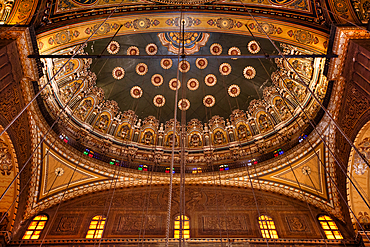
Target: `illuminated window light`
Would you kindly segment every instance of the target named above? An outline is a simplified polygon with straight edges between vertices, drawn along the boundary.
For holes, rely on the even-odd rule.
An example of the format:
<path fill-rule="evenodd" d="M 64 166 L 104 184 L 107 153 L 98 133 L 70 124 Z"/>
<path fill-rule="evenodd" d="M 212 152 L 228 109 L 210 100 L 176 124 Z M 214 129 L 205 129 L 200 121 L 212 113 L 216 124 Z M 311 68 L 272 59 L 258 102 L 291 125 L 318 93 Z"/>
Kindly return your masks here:
<path fill-rule="evenodd" d="M 170 173 L 170 168 L 166 168 L 165 173 Z M 175 172 L 173 167 L 173 169 L 173 175 Z"/>
<path fill-rule="evenodd" d="M 229 169 L 228 165 L 220 165 L 219 167 L 219 171 L 229 170 Z"/>
<path fill-rule="evenodd" d="M 86 236 L 87 239 L 98 239 L 102 238 L 102 235 L 103 233 L 106 220 L 106 217 L 102 216 L 103 215 L 99 215 L 92 218 L 89 228 L 89 229 Z"/>
<path fill-rule="evenodd" d="M 303 134 L 299 137 L 298 141 L 299 139 L 299 143 L 301 143 L 305 138 L 306 140 L 307 135 L 303 135 Z"/>
<path fill-rule="evenodd" d="M 190 221 L 188 216 L 183 215 L 181 216 L 182 226 L 182 238 L 186 239 L 190 238 Z M 176 216 L 175 218 L 174 225 L 174 238 L 180 239 L 180 216 Z"/>
<path fill-rule="evenodd" d="M 45 226 L 48 219 L 49 218 L 45 215 L 39 215 L 35 217 L 34 217 L 23 237 L 22 239 L 39 239 L 41 233 Z"/>
<path fill-rule="evenodd" d="M 261 215 L 258 219 L 261 232 L 263 238 L 279 239 L 278 238 L 278 236 L 274 222 L 271 217 L 265 215 Z"/>
<path fill-rule="evenodd" d="M 320 216 L 318 219 L 325 234 L 328 240 L 329 239 L 343 239 L 343 237 L 340 232 L 336 224 L 332 219 L 332 218 L 326 215 L 322 215 L 324 216 Z"/>

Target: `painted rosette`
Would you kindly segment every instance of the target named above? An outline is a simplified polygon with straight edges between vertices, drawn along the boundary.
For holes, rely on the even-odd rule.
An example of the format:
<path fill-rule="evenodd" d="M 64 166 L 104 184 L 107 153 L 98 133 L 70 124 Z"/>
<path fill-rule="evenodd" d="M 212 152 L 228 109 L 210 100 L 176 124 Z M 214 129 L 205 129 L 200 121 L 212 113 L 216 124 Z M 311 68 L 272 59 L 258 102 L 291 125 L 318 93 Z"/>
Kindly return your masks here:
<path fill-rule="evenodd" d="M 203 103 L 206 107 L 210 107 L 214 106 L 215 102 L 215 98 L 211 95 L 206 95 L 203 99 Z"/>
<path fill-rule="evenodd" d="M 188 89 L 192 91 L 196 91 L 194 90 L 198 89 L 199 85 L 199 81 L 197 79 L 193 78 L 192 78 L 188 80 L 187 85 Z"/>
<path fill-rule="evenodd" d="M 162 86 L 163 81 L 163 77 L 159 74 L 156 74 L 151 77 L 151 81 L 153 85 L 159 87 L 161 84 Z"/>
<path fill-rule="evenodd" d="M 247 79 L 252 79 L 254 78 L 256 74 L 256 70 L 252 67 L 250 66 L 248 66 L 244 68 L 243 73 L 244 77 Z"/>
<path fill-rule="evenodd" d="M 170 89 L 175 91 L 176 90 L 176 86 L 178 90 L 181 86 L 181 82 L 175 78 L 174 78 L 170 80 L 169 85 Z"/>
<path fill-rule="evenodd" d="M 107 48 L 107 51 L 111 54 L 117 54 L 120 49 L 120 46 L 118 42 L 116 41 L 111 41 Z"/>
<path fill-rule="evenodd" d="M 181 99 L 178 103 L 178 106 L 180 110 L 188 110 L 190 108 L 190 104 L 189 100 L 185 99 Z"/>
<path fill-rule="evenodd" d="M 146 53 L 149 55 L 154 55 L 158 52 L 158 48 L 157 47 L 154 43 L 151 43 L 147 45 L 145 49 Z"/>
<path fill-rule="evenodd" d="M 128 48 L 127 51 L 127 55 L 139 55 L 139 50 L 136 46 L 132 46 Z"/>
<path fill-rule="evenodd" d="M 182 60 L 184 61 L 180 61 L 179 66 L 179 68 L 180 72 L 185 73 L 189 71 L 190 69 L 190 63 L 188 61 Z"/>
<path fill-rule="evenodd" d="M 199 58 L 197 59 L 196 60 L 196 66 L 200 69 L 204 69 L 206 68 L 208 64 L 208 60 L 205 58 Z"/>
<path fill-rule="evenodd" d="M 120 67 L 117 67 L 113 69 L 112 74 L 113 77 L 118 80 L 122 79 L 124 77 L 125 73 L 124 69 Z"/>
<path fill-rule="evenodd" d="M 241 52 L 239 48 L 237 47 L 231 47 L 228 51 L 228 55 L 233 56 L 233 55 L 238 56 L 242 55 L 241 54 Z M 235 58 L 231 58 L 234 60 L 238 59 L 237 58 L 236 56 Z"/>
<path fill-rule="evenodd" d="M 136 73 L 139 75 L 145 75 L 148 71 L 148 66 L 144 63 L 139 63 L 138 65 L 137 63 L 136 69 Z"/>
<path fill-rule="evenodd" d="M 214 86 L 216 84 L 217 80 L 216 76 L 212 74 L 208 74 L 205 78 L 205 84 L 208 86 Z"/>
<path fill-rule="evenodd" d="M 171 68 L 173 63 L 171 59 L 165 58 L 163 59 L 162 59 L 160 63 L 162 68 L 164 69 L 168 69 Z"/>
<path fill-rule="evenodd" d="M 228 75 L 230 74 L 232 69 L 231 70 L 231 65 L 227 63 L 224 63 L 219 66 L 219 70 L 222 76 L 223 75 Z"/>
<path fill-rule="evenodd" d="M 133 98 L 139 98 L 141 97 L 143 93 L 142 89 L 139 86 L 135 86 L 131 88 L 130 93 Z"/>
<path fill-rule="evenodd" d="M 255 54 L 259 52 L 260 51 L 260 47 L 258 43 L 257 42 L 253 40 L 254 41 L 251 41 L 249 42 L 247 48 L 248 46 L 248 51 L 253 54 Z"/>
<path fill-rule="evenodd" d="M 165 97 L 161 95 L 157 95 L 153 98 L 153 102 L 156 107 L 160 107 L 164 106 L 165 102 Z"/>
<path fill-rule="evenodd" d="M 222 46 L 219 44 L 217 43 L 215 43 L 210 46 L 210 51 L 212 55 L 220 55 L 222 52 Z"/>
<path fill-rule="evenodd" d="M 232 97 L 237 97 L 240 93 L 241 91 L 239 86 L 234 84 L 230 86 L 229 86 L 228 90 L 228 94 Z"/>

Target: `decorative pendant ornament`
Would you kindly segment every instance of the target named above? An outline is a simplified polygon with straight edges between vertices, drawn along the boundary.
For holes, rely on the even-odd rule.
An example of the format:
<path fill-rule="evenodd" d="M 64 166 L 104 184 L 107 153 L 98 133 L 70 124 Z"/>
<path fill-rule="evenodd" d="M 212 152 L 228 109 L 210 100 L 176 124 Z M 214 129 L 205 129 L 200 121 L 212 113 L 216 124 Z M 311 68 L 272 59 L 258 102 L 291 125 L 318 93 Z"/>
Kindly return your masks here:
<path fill-rule="evenodd" d="M 240 87 L 238 85 L 232 84 L 234 85 L 229 86 L 228 90 L 228 94 L 232 97 L 237 97 L 240 93 Z"/>
<path fill-rule="evenodd" d="M 204 69 L 206 68 L 208 64 L 208 60 L 205 58 L 199 58 L 197 59 L 196 60 L 196 66 L 200 69 Z"/>
<path fill-rule="evenodd" d="M 178 90 L 181 86 L 181 82 L 175 78 L 174 78 L 170 80 L 169 85 L 170 89 L 174 90 L 175 92 L 176 90 L 176 86 Z"/>
<path fill-rule="evenodd" d="M 188 80 L 187 85 L 188 89 L 192 91 L 196 91 L 194 90 L 198 89 L 199 85 L 199 81 L 197 79 L 193 78 L 192 78 Z"/>
<path fill-rule="evenodd" d="M 114 54 L 118 53 L 118 52 L 120 48 L 120 46 L 118 42 L 116 41 L 111 41 L 107 48 L 107 50 L 110 54 Z"/>
<path fill-rule="evenodd" d="M 118 80 L 122 79 L 124 77 L 125 73 L 124 69 L 120 67 L 117 67 L 113 69 L 112 74 L 113 77 Z"/>
<path fill-rule="evenodd" d="M 255 54 L 259 52 L 260 51 L 260 47 L 258 43 L 255 41 L 253 40 L 249 42 L 247 47 L 248 47 L 249 52 L 253 54 Z"/>
<path fill-rule="evenodd" d="M 165 59 L 162 59 L 160 63 L 162 68 L 164 69 L 168 69 L 172 67 L 172 60 L 167 58 L 163 58 Z"/>
<path fill-rule="evenodd" d="M 180 72 L 185 73 L 189 71 L 190 69 L 190 63 L 188 61 L 182 60 L 184 61 L 180 61 L 179 66 L 179 68 Z"/>
<path fill-rule="evenodd" d="M 230 64 L 226 63 L 224 63 L 219 66 L 219 70 L 222 75 L 229 75 L 231 72 L 231 68 Z"/>
<path fill-rule="evenodd" d="M 189 100 L 185 99 L 181 99 L 178 104 L 179 109 L 182 110 L 188 110 L 190 106 L 190 104 Z"/>
<path fill-rule="evenodd" d="M 205 78 L 205 84 L 208 86 L 214 86 L 216 84 L 217 80 L 216 76 L 212 74 L 208 74 Z"/>
<path fill-rule="evenodd" d="M 55 175 L 58 176 L 62 176 L 64 173 L 64 169 L 60 167 L 57 167 L 54 172 L 55 172 Z"/>
<path fill-rule="evenodd" d="M 158 50 L 157 46 L 153 43 L 151 43 L 147 45 L 145 49 L 147 54 L 150 55 L 154 55 L 156 54 Z"/>
<path fill-rule="evenodd" d="M 156 107 L 160 107 L 164 106 L 165 102 L 165 100 L 164 96 L 160 95 L 156 95 L 153 100 L 153 102 Z"/>
<path fill-rule="evenodd" d="M 215 98 L 211 95 L 206 95 L 203 99 L 203 103 L 206 107 L 210 107 L 214 106 L 215 102 Z"/>
<path fill-rule="evenodd" d="M 127 55 L 139 55 L 139 50 L 136 46 L 132 46 L 128 48 L 127 51 Z"/>
<path fill-rule="evenodd" d="M 156 74 L 151 77 L 151 81 L 153 85 L 159 87 L 161 84 L 162 86 L 163 81 L 163 77 L 159 74 Z"/>
<path fill-rule="evenodd" d="M 137 63 L 136 69 L 136 73 L 139 75 L 144 75 L 148 72 L 148 68 L 146 64 L 144 63 L 139 63 L 138 65 Z"/>
<path fill-rule="evenodd" d="M 238 56 L 241 55 L 241 52 L 239 48 L 237 47 L 231 47 L 228 51 L 228 55 L 234 55 Z M 231 59 L 236 60 L 237 58 L 236 56 L 235 58 L 231 58 Z"/>
<path fill-rule="evenodd" d="M 222 52 L 222 46 L 219 44 L 217 43 L 215 43 L 210 46 L 210 51 L 212 55 L 220 55 Z"/>
<path fill-rule="evenodd" d="M 243 70 L 243 74 L 246 79 L 252 79 L 254 78 L 256 74 L 256 71 L 253 67 L 249 66 L 248 66 Z"/>
<path fill-rule="evenodd" d="M 133 98 L 139 98 L 141 97 L 143 93 L 142 89 L 139 86 L 135 86 L 131 88 L 130 93 Z"/>

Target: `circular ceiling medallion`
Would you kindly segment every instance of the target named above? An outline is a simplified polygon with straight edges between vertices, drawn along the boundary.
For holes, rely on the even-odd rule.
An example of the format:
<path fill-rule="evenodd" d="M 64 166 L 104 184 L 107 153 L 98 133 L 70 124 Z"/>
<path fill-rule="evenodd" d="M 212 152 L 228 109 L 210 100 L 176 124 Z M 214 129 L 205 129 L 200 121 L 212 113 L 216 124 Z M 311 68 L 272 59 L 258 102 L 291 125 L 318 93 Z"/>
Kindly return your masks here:
<path fill-rule="evenodd" d="M 164 69 L 168 69 L 172 67 L 172 60 L 167 58 L 165 58 L 161 60 L 161 67 Z"/>
<path fill-rule="evenodd" d="M 127 51 L 127 55 L 139 55 L 139 50 L 136 46 L 132 46 L 128 48 Z"/>
<path fill-rule="evenodd" d="M 199 85 L 199 81 L 197 79 L 193 78 L 191 79 L 189 79 L 187 83 L 187 86 L 189 90 L 194 91 L 197 89 L 198 89 Z"/>
<path fill-rule="evenodd" d="M 162 85 L 163 81 L 163 77 L 159 74 L 156 74 L 151 77 L 151 81 L 153 85 L 158 87 L 158 86 Z"/>
<path fill-rule="evenodd" d="M 234 55 L 238 56 L 241 55 L 241 52 L 239 48 L 237 47 L 231 47 L 228 51 L 228 55 Z M 236 57 L 235 58 L 231 58 L 235 60 L 238 58 Z"/>
<path fill-rule="evenodd" d="M 217 80 L 216 76 L 212 74 L 208 74 L 205 78 L 205 84 L 208 86 L 214 86 L 216 84 Z"/>
<path fill-rule="evenodd" d="M 154 105 L 158 107 L 160 107 L 164 106 L 165 102 L 165 100 L 164 96 L 160 95 L 156 95 L 153 100 Z"/>
<path fill-rule="evenodd" d="M 171 89 L 175 91 L 176 90 L 176 86 L 178 90 L 181 86 L 181 82 L 175 78 L 174 78 L 170 80 L 169 85 L 170 89 Z"/>
<path fill-rule="evenodd" d="M 254 78 L 256 74 L 256 70 L 252 67 L 250 66 L 248 66 L 244 68 L 243 73 L 244 77 L 247 79 L 252 79 Z"/>
<path fill-rule="evenodd" d="M 234 85 L 229 86 L 228 90 L 228 94 L 232 97 L 237 97 L 240 93 L 240 87 L 238 85 L 232 84 Z"/>
<path fill-rule="evenodd" d="M 182 110 L 188 110 L 190 106 L 190 104 L 189 100 L 185 99 L 181 99 L 178 104 L 179 109 Z"/>
<path fill-rule="evenodd" d="M 210 107 L 214 106 L 215 102 L 215 98 L 211 95 L 206 95 L 203 99 L 203 103 L 206 107 Z"/>
<path fill-rule="evenodd" d="M 255 41 L 253 40 L 249 42 L 247 47 L 248 47 L 249 52 L 253 54 L 255 54 L 259 52 L 260 51 L 260 47 L 258 43 Z"/>
<path fill-rule="evenodd" d="M 139 98 L 141 97 L 143 93 L 142 89 L 139 86 L 135 86 L 131 88 L 130 93 L 133 98 Z"/>
<path fill-rule="evenodd" d="M 217 43 L 215 43 L 211 45 L 210 50 L 211 54 L 214 55 L 220 55 L 222 52 L 222 46 L 219 44 Z"/>
<path fill-rule="evenodd" d="M 136 73 L 140 75 L 145 75 L 148 71 L 148 66 L 144 63 L 139 63 L 138 65 L 137 63 L 136 69 Z"/>
<path fill-rule="evenodd" d="M 231 72 L 231 68 L 230 64 L 226 63 L 224 63 L 219 66 L 219 70 L 222 75 L 229 75 Z"/>
<path fill-rule="evenodd" d="M 55 175 L 58 176 L 62 176 L 64 173 L 64 169 L 60 167 L 57 167 L 55 170 Z"/>
<path fill-rule="evenodd" d="M 208 62 L 206 58 L 197 58 L 196 61 L 196 66 L 200 69 L 205 69 L 207 67 L 208 63 Z"/>
<path fill-rule="evenodd" d="M 158 50 L 157 46 L 153 43 L 151 43 L 147 45 L 145 49 L 147 54 L 150 55 L 154 55 L 156 54 Z"/>
<path fill-rule="evenodd" d="M 113 69 L 112 74 L 113 77 L 118 80 L 122 79 L 124 77 L 125 73 L 124 69 L 120 67 L 117 67 Z"/>
<path fill-rule="evenodd" d="M 118 53 L 118 52 L 120 48 L 120 46 L 118 42 L 116 41 L 111 41 L 107 48 L 107 50 L 110 54 L 114 54 Z"/>
<path fill-rule="evenodd" d="M 180 61 L 179 66 L 179 68 L 180 72 L 185 73 L 189 71 L 190 69 L 190 63 L 188 61 L 182 60 L 184 61 Z"/>

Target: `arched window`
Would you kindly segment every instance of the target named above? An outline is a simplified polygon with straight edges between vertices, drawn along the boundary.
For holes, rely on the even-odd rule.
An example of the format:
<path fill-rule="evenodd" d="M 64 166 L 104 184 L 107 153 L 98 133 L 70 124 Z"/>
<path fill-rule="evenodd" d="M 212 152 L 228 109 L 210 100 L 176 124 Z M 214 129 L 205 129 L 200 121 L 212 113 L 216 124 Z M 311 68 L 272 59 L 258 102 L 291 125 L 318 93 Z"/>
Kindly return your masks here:
<path fill-rule="evenodd" d="M 278 235 L 276 229 L 275 224 L 271 217 L 265 215 L 261 215 L 258 219 L 259 221 L 259 225 L 262 235 L 263 238 L 267 238 L 278 239 Z"/>
<path fill-rule="evenodd" d="M 318 217 L 319 223 L 320 221 L 321 226 L 324 231 L 327 238 L 328 239 L 343 239 L 343 237 L 338 229 L 338 228 L 335 222 L 333 221 L 331 217 L 325 215 Z"/>
<path fill-rule="evenodd" d="M 190 238 L 190 221 L 188 216 L 183 215 L 181 216 L 182 222 L 182 235 L 184 239 Z M 180 216 L 176 216 L 175 218 L 174 225 L 174 238 L 180 238 Z"/>
<path fill-rule="evenodd" d="M 23 237 L 23 239 L 39 239 L 41 233 L 45 226 L 48 219 L 49 218 L 45 215 L 39 215 L 35 217 L 34 217 Z"/>
<path fill-rule="evenodd" d="M 97 239 L 102 238 L 102 236 L 106 220 L 106 217 L 101 215 L 100 215 L 93 217 L 90 224 L 89 229 L 86 236 L 87 239 Z"/>

